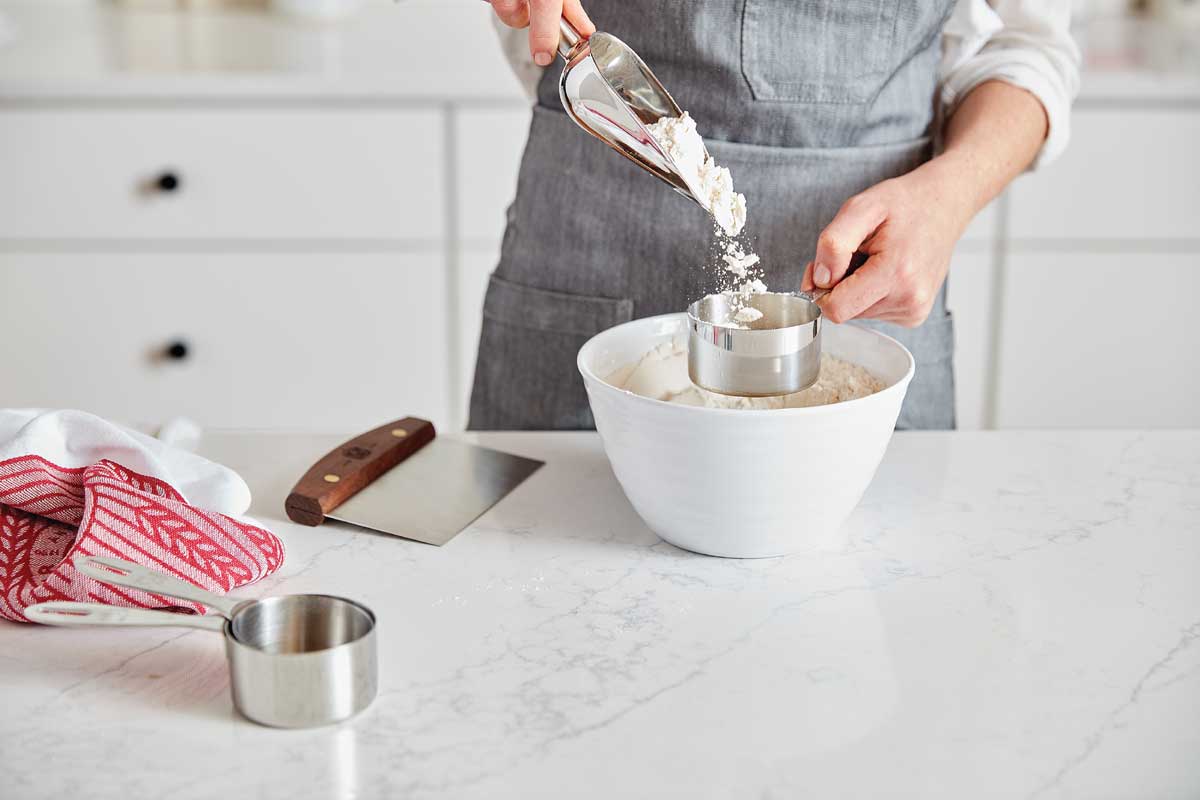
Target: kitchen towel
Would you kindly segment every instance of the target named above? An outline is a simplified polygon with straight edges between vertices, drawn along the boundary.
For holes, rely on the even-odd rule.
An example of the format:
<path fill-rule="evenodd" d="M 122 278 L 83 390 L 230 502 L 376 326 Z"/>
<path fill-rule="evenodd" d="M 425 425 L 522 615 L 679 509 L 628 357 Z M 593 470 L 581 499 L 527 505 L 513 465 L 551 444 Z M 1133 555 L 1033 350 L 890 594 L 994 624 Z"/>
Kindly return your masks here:
<path fill-rule="evenodd" d="M 271 575 L 282 563 L 285 551 L 280 539 L 248 520 L 234 518 L 249 508 L 250 494 L 243 480 L 231 470 L 186 451 L 80 411 L 0 410 L 0 617 L 24 622 L 23 608 L 47 600 L 75 600 L 154 608 L 170 607 L 203 613 L 203 606 L 100 583 L 77 573 L 70 562 L 76 554 L 112 556 L 146 565 L 221 594 Z"/>

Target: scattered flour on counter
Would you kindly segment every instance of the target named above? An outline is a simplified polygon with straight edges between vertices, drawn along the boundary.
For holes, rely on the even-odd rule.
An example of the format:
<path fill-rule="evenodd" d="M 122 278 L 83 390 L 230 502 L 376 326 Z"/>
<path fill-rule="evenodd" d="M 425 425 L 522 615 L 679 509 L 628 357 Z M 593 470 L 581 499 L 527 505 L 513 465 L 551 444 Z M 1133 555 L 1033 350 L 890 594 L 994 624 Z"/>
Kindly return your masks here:
<path fill-rule="evenodd" d="M 712 408 L 751 410 L 772 410 L 821 406 L 869 396 L 885 388 L 885 384 L 861 366 L 823 354 L 818 380 L 813 386 L 799 393 L 778 397 L 756 398 L 735 397 L 709 392 L 692 384 L 688 375 L 686 344 L 681 341 L 667 341 L 654 348 L 637 361 L 613 372 L 604 380 L 617 388 L 642 396 L 671 403 Z"/>

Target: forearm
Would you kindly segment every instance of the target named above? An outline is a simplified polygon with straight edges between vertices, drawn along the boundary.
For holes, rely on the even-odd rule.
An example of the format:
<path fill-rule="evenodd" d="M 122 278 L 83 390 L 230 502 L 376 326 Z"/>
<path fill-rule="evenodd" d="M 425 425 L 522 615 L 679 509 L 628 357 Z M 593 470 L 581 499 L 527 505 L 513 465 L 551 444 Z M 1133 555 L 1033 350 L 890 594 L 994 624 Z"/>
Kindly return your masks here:
<path fill-rule="evenodd" d="M 959 104 L 944 130 L 944 151 L 927 165 L 957 188 L 958 200 L 968 220 L 999 194 L 1010 182 L 1027 169 L 1036 157 L 1048 133 L 1048 117 L 1040 101 L 1029 92 L 1001 81 L 987 81 L 974 88 Z"/>

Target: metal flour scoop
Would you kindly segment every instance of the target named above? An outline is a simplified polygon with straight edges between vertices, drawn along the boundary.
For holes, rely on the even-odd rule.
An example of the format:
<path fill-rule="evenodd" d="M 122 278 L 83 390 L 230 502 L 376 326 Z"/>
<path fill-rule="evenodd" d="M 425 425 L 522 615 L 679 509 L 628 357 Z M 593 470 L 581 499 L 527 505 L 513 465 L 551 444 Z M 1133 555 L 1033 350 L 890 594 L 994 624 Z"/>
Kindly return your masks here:
<path fill-rule="evenodd" d="M 638 55 L 624 43 L 610 34 L 598 32 L 586 39 L 565 19 L 560 20 L 561 35 L 558 51 L 566 62 L 560 81 L 560 99 L 569 116 L 582 128 L 627 158 L 670 185 L 677 191 L 702 206 L 672 160 L 645 127 L 664 117 L 681 117 L 683 111 Z"/>

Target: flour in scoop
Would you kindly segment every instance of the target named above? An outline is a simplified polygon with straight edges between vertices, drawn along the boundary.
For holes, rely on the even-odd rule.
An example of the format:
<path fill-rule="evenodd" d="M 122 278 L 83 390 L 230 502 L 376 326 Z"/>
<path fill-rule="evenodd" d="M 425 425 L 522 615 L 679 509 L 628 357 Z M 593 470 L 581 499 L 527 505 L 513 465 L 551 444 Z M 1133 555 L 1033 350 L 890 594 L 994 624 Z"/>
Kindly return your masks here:
<path fill-rule="evenodd" d="M 725 234 L 731 237 L 736 236 L 742 231 L 746 221 L 746 205 L 744 195 L 734 192 L 731 171 L 718 165 L 708 153 L 695 121 L 685 111 L 681 117 L 664 117 L 647 127 L 664 151 L 670 156 L 693 195 L 712 215 Z"/>

